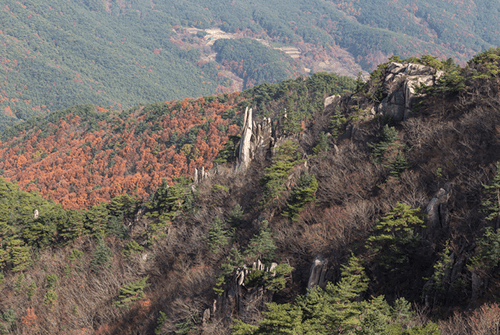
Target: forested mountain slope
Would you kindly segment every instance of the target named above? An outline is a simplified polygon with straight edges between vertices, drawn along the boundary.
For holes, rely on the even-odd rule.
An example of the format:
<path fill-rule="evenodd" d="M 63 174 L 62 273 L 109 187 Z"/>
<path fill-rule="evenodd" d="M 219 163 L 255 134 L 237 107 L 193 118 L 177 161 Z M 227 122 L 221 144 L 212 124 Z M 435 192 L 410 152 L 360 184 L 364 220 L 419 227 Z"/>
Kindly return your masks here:
<path fill-rule="evenodd" d="M 215 159 L 230 137 L 236 136 L 243 121 L 241 113 L 245 106 L 256 104 L 261 108 L 261 114 L 269 114 L 287 105 L 295 114 L 297 125 L 310 118 L 314 110 L 322 106 L 324 97 L 333 94 L 338 94 L 355 88 L 354 80 L 332 74 L 319 73 L 309 77 L 285 81 L 280 84 L 264 84 L 243 92 L 189 99 L 137 106 L 125 111 L 108 110 L 92 105 L 79 106 L 37 117 L 4 132 L 0 146 L 0 173 L 6 180 L 15 181 L 25 190 L 38 192 L 43 196 L 54 200 L 67 208 L 88 208 L 126 192 L 144 199 L 160 185 L 163 178 L 171 182 L 173 178 L 183 175 L 192 175 L 195 169 L 210 169 Z"/>
<path fill-rule="evenodd" d="M 390 63 L 381 64 L 366 83 L 358 81 L 354 93 L 329 97 L 324 104 L 311 104 L 333 84 L 324 78 L 303 86 L 302 80 L 291 80 L 278 85 L 261 85 L 243 94 L 216 98 L 239 99 L 249 93 L 255 94 L 234 110 L 243 130 L 241 149 L 249 160 L 242 165 L 231 140 L 218 157 L 219 165 L 202 178 L 177 178 L 169 185 L 164 181 L 146 201 L 126 194 L 85 210 L 68 209 L 4 181 L 0 182 L 0 295 L 0 324 L 4 333 L 23 334 L 325 334 L 499 334 L 500 323 L 498 302 L 500 241 L 498 192 L 500 188 L 499 93 L 500 49 L 491 49 L 472 58 L 465 67 L 427 56 L 404 62 L 394 57 Z M 27 134 L 34 125 L 17 128 Z"/>
<path fill-rule="evenodd" d="M 173 0 L 165 1 L 93 0 L 77 2 L 57 0 L 50 3 L 33 0 L 4 0 L 0 12 L 0 42 L 3 51 L 0 57 L 0 129 L 39 113 L 63 109 L 79 104 L 91 103 L 106 108 L 127 109 L 138 104 L 200 96 L 244 88 L 267 81 L 276 82 L 310 72 L 330 71 L 355 77 L 359 71 L 372 70 L 391 55 L 407 56 L 429 53 L 463 62 L 479 51 L 499 45 L 499 3 L 491 0 L 457 1 L 401 0 L 384 3 L 370 0 L 354 1 L 335 0 L 249 1 L 236 0 L 232 2 Z M 260 45 L 231 41 L 245 37 L 257 40 Z M 222 29 L 224 36 L 205 32 L 207 28 Z M 226 52 L 221 54 L 224 44 Z"/>

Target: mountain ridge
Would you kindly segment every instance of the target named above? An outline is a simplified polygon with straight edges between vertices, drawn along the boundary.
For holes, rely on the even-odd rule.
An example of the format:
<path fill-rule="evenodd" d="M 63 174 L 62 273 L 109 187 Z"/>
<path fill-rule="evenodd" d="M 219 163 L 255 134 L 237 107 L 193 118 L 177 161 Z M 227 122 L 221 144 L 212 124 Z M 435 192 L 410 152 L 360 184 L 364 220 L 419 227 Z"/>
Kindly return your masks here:
<path fill-rule="evenodd" d="M 238 157 L 234 146 L 228 145 L 222 163 L 206 178 L 196 183 L 185 177 L 170 185 L 165 182 L 145 201 L 126 194 L 85 210 L 67 210 L 32 193 L 22 192 L 13 184 L 1 181 L 0 221 L 2 281 L 1 324 L 7 331 L 39 333 L 181 333 L 240 334 L 311 333 L 330 334 L 332 330 L 362 334 L 380 332 L 399 334 L 467 334 L 499 332 L 498 305 L 495 300 L 498 290 L 498 199 L 500 162 L 498 77 L 500 73 L 500 49 L 491 49 L 475 56 L 465 67 L 426 56 L 405 62 L 395 58 L 379 66 L 367 83 L 357 81 L 353 92 L 325 100 L 339 79 L 323 73 L 310 78 L 258 86 L 242 94 L 256 94 L 251 102 L 238 107 L 254 107 L 257 146 L 247 170 L 233 163 Z M 405 108 L 405 84 L 416 76 L 432 77 L 432 84 L 414 87 L 409 110 L 383 107 L 388 103 Z M 259 138 L 260 120 L 271 119 L 271 138 Z M 309 99 L 299 102 L 306 87 Z M 317 265 L 315 280 L 311 275 L 312 264 Z M 444 71 L 436 78 L 428 71 Z M 410 68 L 421 74 L 405 72 Z M 294 114 L 312 116 L 295 118 Z"/>

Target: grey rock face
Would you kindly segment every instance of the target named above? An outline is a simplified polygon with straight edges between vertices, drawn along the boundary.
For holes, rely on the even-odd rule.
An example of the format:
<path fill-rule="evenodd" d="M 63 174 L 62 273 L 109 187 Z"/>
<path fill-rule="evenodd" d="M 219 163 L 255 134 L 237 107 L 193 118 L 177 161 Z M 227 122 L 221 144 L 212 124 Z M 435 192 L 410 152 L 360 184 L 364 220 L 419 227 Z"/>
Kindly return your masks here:
<path fill-rule="evenodd" d="M 403 64 L 392 62 L 388 67 L 388 74 L 384 81 L 384 92 L 389 95 L 375 108 L 382 114 L 390 117 L 397 121 L 404 120 L 411 111 L 411 104 L 416 96 L 415 88 L 422 84 L 429 85 L 433 85 L 435 81 L 444 73 L 431 67 L 413 63 Z"/>
<path fill-rule="evenodd" d="M 425 213 L 427 215 L 426 220 L 426 224 L 430 231 L 431 232 L 437 229 L 447 229 L 449 225 L 449 219 L 448 208 L 447 204 L 449 197 L 450 187 L 451 186 L 447 185 L 440 189 L 436 194 L 431 200 L 426 208 Z"/>
<path fill-rule="evenodd" d="M 219 316 L 226 322 L 231 322 L 235 317 L 245 321 L 247 314 L 256 307 L 263 308 L 267 302 L 271 302 L 273 295 L 273 291 L 268 290 L 261 286 L 253 287 L 246 287 L 244 283 L 247 276 L 252 271 L 259 270 L 273 273 L 272 276 L 275 276 L 275 270 L 278 264 L 273 262 L 270 267 L 266 269 L 260 260 L 253 263 L 251 271 L 245 266 L 237 269 L 232 279 L 225 286 L 224 293 L 214 301 L 212 309 L 212 316 Z M 210 318 L 210 313 L 208 317 Z"/>
<path fill-rule="evenodd" d="M 309 279 L 308 283 L 307 288 L 310 289 L 315 286 L 323 286 L 326 282 L 325 276 L 326 278 L 326 276 L 328 260 L 324 259 L 320 256 L 316 256 L 311 267 Z"/>

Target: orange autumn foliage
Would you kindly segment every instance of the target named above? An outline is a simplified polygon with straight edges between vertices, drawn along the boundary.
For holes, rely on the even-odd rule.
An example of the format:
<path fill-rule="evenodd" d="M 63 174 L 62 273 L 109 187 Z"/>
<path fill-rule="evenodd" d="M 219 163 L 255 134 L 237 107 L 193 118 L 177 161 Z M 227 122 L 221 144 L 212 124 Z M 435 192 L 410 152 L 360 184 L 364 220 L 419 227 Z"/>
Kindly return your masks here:
<path fill-rule="evenodd" d="M 38 192 L 43 196 L 59 202 L 66 208 L 88 208 L 123 193 L 133 194 L 145 199 L 159 186 L 164 178 L 169 181 L 182 175 L 191 175 L 195 168 L 211 168 L 213 160 L 224 146 L 229 136 L 238 134 L 239 128 L 222 115 L 229 109 L 234 108 L 242 99 L 237 92 L 223 96 L 224 104 L 215 98 L 186 99 L 139 107 L 126 112 L 108 111 L 96 106 L 91 113 L 68 112 L 54 122 L 21 131 L 15 136 L 0 143 L 0 169 L 4 171 L 2 177 L 9 181 L 16 181 L 25 190 Z"/>
<path fill-rule="evenodd" d="M 37 318 L 37 317 L 34 311 L 34 308 L 27 308 L 26 315 L 21 318 L 21 322 L 25 325 L 27 326 L 31 326 L 36 322 Z"/>

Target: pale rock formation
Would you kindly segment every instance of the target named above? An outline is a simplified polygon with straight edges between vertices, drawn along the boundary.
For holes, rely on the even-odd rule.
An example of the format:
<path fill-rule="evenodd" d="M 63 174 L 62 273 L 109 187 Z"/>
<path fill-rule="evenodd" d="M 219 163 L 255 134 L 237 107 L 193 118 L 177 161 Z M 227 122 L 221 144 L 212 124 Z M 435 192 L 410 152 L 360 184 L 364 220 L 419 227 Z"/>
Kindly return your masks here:
<path fill-rule="evenodd" d="M 252 114 L 253 110 L 247 107 L 245 111 L 244 121 L 243 126 L 241 139 L 240 144 L 239 157 L 240 167 L 247 168 L 251 160 L 250 153 L 251 147 L 251 143 L 250 143 L 253 131 L 253 127 Z"/>
<path fill-rule="evenodd" d="M 240 168 L 247 169 L 251 161 L 255 158 L 258 153 L 262 153 L 267 150 L 258 150 L 261 149 L 268 149 L 273 145 L 275 141 L 274 139 L 272 123 L 270 118 L 265 118 L 259 123 L 254 122 L 252 117 L 253 110 L 247 107 L 245 111 L 244 122 L 242 129 L 242 134 L 239 147 L 238 159 Z"/>
<path fill-rule="evenodd" d="M 196 168 L 195 168 L 193 176 L 193 183 L 196 184 L 200 183 L 204 180 L 208 178 L 209 178 L 210 174 L 207 170 L 206 172 L 204 167 L 200 167 L 202 168 L 199 170 Z"/>
<path fill-rule="evenodd" d="M 329 106 L 333 104 L 338 104 L 339 100 L 340 102 L 341 96 L 339 95 L 334 95 L 327 97 L 324 101 L 324 109 L 325 109 Z"/>
<path fill-rule="evenodd" d="M 392 62 L 387 69 L 389 73 L 384 80 L 384 91 L 388 96 L 379 104 L 375 106 L 375 110 L 384 115 L 392 118 L 397 121 L 404 120 L 411 111 L 411 104 L 416 96 L 415 92 L 415 88 L 422 84 L 429 85 L 433 85 L 438 78 L 444 73 L 431 67 L 413 63 L 403 64 Z"/>
<path fill-rule="evenodd" d="M 198 174 L 198 170 L 199 169 L 195 168 L 193 178 L 193 182 L 194 184 L 198 184 L 199 180 L 197 179 L 199 178 Z"/>
<path fill-rule="evenodd" d="M 273 262 L 267 270 L 267 272 L 269 272 L 273 273 L 273 276 L 275 276 L 276 272 L 275 274 L 275 270 L 278 265 L 277 263 Z"/>
<path fill-rule="evenodd" d="M 260 271 L 264 270 L 264 266 L 261 262 L 260 260 L 261 259 L 257 260 L 257 270 L 261 270 Z"/>

